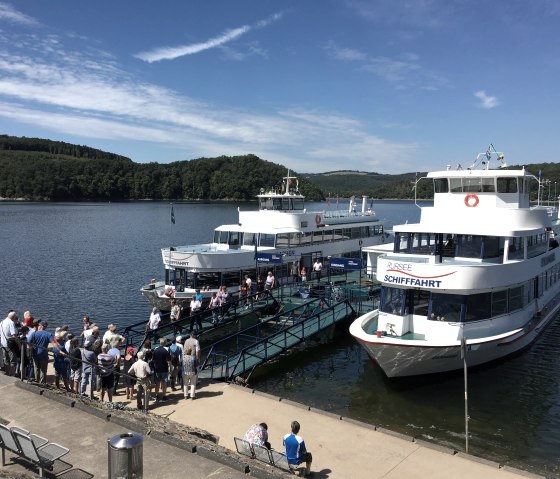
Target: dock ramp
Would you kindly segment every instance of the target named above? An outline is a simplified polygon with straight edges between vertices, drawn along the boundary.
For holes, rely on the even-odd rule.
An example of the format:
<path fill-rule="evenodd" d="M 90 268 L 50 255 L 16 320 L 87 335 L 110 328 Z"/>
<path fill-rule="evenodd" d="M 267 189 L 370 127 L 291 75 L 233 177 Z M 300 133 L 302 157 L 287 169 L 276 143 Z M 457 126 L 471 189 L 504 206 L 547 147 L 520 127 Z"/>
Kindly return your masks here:
<path fill-rule="evenodd" d="M 254 326 L 245 329 L 216 342 L 210 347 L 199 373 L 199 377 L 207 378 L 231 380 L 237 376 L 252 372 L 257 366 L 283 353 L 290 348 L 294 346 L 355 313 L 354 309 L 348 301 L 334 302 L 329 305 L 321 298 L 315 298 L 300 304 L 285 305 L 282 311 Z"/>

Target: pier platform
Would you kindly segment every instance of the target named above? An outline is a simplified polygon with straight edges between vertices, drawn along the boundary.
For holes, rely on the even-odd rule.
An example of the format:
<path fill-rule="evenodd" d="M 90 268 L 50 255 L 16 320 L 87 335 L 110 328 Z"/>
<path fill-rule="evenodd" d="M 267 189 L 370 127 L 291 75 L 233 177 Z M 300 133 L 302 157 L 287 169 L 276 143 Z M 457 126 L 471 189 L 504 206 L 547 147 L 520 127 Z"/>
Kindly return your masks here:
<path fill-rule="evenodd" d="M 445 478 L 510 479 L 539 476 L 444 448 L 345 418 L 290 401 L 227 383 L 204 380 L 197 391 L 197 400 L 184 400 L 181 391 L 170 392 L 168 402 L 150 404 L 150 415 L 166 416 L 172 421 L 205 430 L 219 437 L 218 445 L 229 450 L 231 456 L 236 457 L 233 436 L 241 437 L 252 424 L 264 421 L 268 423 L 269 439 L 273 447 L 282 450 L 282 437 L 288 432 L 292 420 L 298 420 L 308 449 L 313 455 L 313 478 L 392 479 L 403 478 Z M 23 427 L 70 448 L 70 453 L 62 458 L 84 474 L 71 477 L 107 477 L 107 438 L 127 431 L 122 426 L 99 415 L 89 415 L 81 408 L 70 407 L 16 385 L 18 380 L 1 375 L 0 380 L 0 417 L 11 425 Z M 170 477 L 187 472 L 191 478 L 290 477 L 279 472 L 257 474 L 258 468 L 250 469 L 247 474 L 212 458 L 212 454 L 193 454 L 147 435 L 144 444 L 144 478 Z M 34 471 L 13 464 L 0 468 L 0 477 L 11 471 Z M 114 400 L 127 403 L 122 392 Z M 252 460 L 239 456 L 240 463 Z"/>

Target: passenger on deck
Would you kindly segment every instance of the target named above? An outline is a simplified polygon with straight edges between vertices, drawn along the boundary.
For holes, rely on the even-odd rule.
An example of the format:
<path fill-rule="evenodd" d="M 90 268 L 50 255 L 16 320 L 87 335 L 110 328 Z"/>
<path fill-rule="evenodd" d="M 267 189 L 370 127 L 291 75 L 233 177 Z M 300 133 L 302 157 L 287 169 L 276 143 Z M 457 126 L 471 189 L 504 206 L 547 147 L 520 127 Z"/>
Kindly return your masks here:
<path fill-rule="evenodd" d="M 111 347 L 107 353 L 112 356 L 114 360 L 115 365 L 114 370 L 114 378 L 112 390 L 113 391 L 113 395 L 117 395 L 118 384 L 120 379 L 121 365 L 121 354 L 120 347 L 119 346 L 115 347 Z"/>
<path fill-rule="evenodd" d="M 55 371 L 55 385 L 57 389 L 60 389 L 60 382 L 62 379 L 66 391 L 70 391 L 69 382 L 69 362 L 66 360 L 67 352 L 64 346 L 64 344 L 59 342 L 58 345 L 58 349 L 54 347 L 52 348 L 53 356 L 54 356 L 53 363 L 53 367 Z"/>
<path fill-rule="evenodd" d="M 320 283 L 322 271 L 322 264 L 318 257 L 313 265 L 313 271 L 315 272 L 316 278 Z"/>
<path fill-rule="evenodd" d="M 200 313 L 202 305 L 201 301 L 197 300 L 196 296 L 192 296 L 190 304 L 190 333 L 194 330 L 195 321 L 196 321 L 196 325 L 199 330 L 202 329 L 202 319 Z"/>
<path fill-rule="evenodd" d="M 267 277 L 265 281 L 265 288 L 266 290 L 270 290 L 274 288 L 275 282 L 275 278 L 273 275 L 272 271 L 269 271 L 267 275 Z"/>
<path fill-rule="evenodd" d="M 95 364 L 97 364 L 97 355 L 93 351 L 93 342 L 87 342 L 84 346 L 81 351 L 82 355 L 82 375 L 80 387 L 80 394 L 85 396 L 86 387 L 91 383 L 91 389 L 96 390 L 95 374 L 93 369 Z"/>
<path fill-rule="evenodd" d="M 189 348 L 191 349 L 193 353 L 196 357 L 199 362 L 200 360 L 200 343 L 198 339 L 199 334 L 195 331 L 190 336 L 185 342 L 184 345 L 184 349 Z"/>
<path fill-rule="evenodd" d="M 291 433 L 285 435 L 283 441 L 285 447 L 286 455 L 289 465 L 298 466 L 305 461 L 306 465 L 304 476 L 309 476 L 311 473 L 310 468 L 311 470 L 312 457 L 311 453 L 307 452 L 303 438 L 298 435 L 300 429 L 300 425 L 298 421 L 293 421 L 291 424 Z"/>
<path fill-rule="evenodd" d="M 175 299 L 174 298 L 171 302 L 170 320 L 173 322 L 180 320 L 181 310 L 181 308 L 177 303 Z"/>
<path fill-rule="evenodd" d="M 53 334 L 46 331 L 48 325 L 47 322 L 39 323 L 37 330 L 27 341 L 33 346 L 33 358 L 35 369 L 35 380 L 39 383 L 46 384 L 47 370 L 49 357 L 48 354 L 48 348 L 53 347 L 59 351 L 59 347 L 55 340 Z"/>
<path fill-rule="evenodd" d="M 258 295 L 257 299 L 261 299 L 263 297 L 262 293 L 264 292 L 265 288 L 265 281 L 262 275 L 259 275 L 257 279 L 257 289 Z"/>
<path fill-rule="evenodd" d="M 293 283 L 297 284 L 299 281 L 299 270 L 298 266 L 297 261 L 294 261 L 291 266 L 291 270 L 290 270 L 292 277 Z"/>
<path fill-rule="evenodd" d="M 300 271 L 300 279 L 302 283 L 308 282 L 307 281 L 307 271 L 305 267 L 306 266 L 303 266 Z"/>
<path fill-rule="evenodd" d="M 221 319 L 220 310 L 221 302 L 217 295 L 217 293 L 213 293 L 209 303 L 208 307 L 212 312 L 212 323 L 214 324 L 218 324 L 219 320 Z"/>
<path fill-rule="evenodd" d="M 104 334 L 103 339 L 103 343 L 109 344 L 110 348 L 115 348 L 120 346 L 123 342 L 125 338 L 123 336 L 116 333 L 117 327 L 113 324 L 109 324 L 107 330 Z"/>
<path fill-rule="evenodd" d="M 268 427 L 266 423 L 262 422 L 262 423 L 253 425 L 249 428 L 245 434 L 243 439 L 247 441 L 252 444 L 255 444 L 266 447 L 267 449 L 271 449 L 271 445 L 268 441 Z"/>
<path fill-rule="evenodd" d="M 184 351 L 182 361 L 182 372 L 183 384 L 184 398 L 188 400 L 189 396 L 193 401 L 195 399 L 196 385 L 197 381 L 198 363 L 197 357 L 192 348 L 185 343 Z"/>
<path fill-rule="evenodd" d="M 156 307 L 153 307 L 152 312 L 151 314 L 148 322 L 147 329 L 152 330 L 153 330 L 157 329 L 161 321 L 161 318 Z"/>

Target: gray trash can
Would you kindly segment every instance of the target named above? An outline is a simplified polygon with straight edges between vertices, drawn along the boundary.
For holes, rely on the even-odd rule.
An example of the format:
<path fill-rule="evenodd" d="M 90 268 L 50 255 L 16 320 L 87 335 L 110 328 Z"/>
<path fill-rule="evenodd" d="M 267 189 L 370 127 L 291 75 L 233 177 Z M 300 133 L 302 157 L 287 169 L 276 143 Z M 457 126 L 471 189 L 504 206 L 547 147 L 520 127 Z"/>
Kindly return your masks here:
<path fill-rule="evenodd" d="M 109 479 L 143 479 L 143 436 L 134 432 L 127 432 L 108 439 L 108 475 Z"/>

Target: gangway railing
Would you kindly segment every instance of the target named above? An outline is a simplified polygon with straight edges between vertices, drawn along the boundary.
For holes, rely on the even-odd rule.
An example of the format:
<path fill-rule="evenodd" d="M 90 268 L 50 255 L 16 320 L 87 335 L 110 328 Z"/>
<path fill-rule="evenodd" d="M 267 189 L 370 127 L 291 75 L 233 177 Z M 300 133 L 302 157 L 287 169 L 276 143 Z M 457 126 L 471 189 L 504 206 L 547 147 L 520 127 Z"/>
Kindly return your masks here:
<path fill-rule="evenodd" d="M 276 298 L 268 291 L 261 292 L 241 297 L 231 295 L 232 300 L 214 310 L 207 307 L 196 313 L 185 317 L 175 322 L 167 322 L 153 330 L 147 328 L 147 320 L 128 326 L 122 333 L 126 341 L 126 347 L 132 346 L 138 349 L 148 340 L 153 344 L 161 338 L 173 338 L 179 335 L 190 334 L 192 323 L 195 327 L 201 323 L 200 333 L 216 330 L 233 323 L 241 317 L 251 312 L 273 309 L 277 310 L 280 306 Z M 162 321 L 166 319 L 167 314 L 163 316 Z"/>
<path fill-rule="evenodd" d="M 248 371 L 252 372 L 257 366 L 283 353 L 288 349 L 304 341 L 314 335 L 355 313 L 354 307 L 346 300 L 329 305 L 321 298 L 316 298 L 266 320 L 257 326 L 250 327 L 213 344 L 207 354 L 199 373 L 199 377 L 230 380 Z"/>

